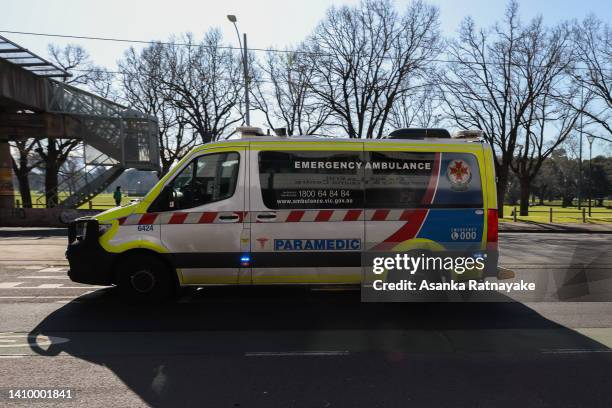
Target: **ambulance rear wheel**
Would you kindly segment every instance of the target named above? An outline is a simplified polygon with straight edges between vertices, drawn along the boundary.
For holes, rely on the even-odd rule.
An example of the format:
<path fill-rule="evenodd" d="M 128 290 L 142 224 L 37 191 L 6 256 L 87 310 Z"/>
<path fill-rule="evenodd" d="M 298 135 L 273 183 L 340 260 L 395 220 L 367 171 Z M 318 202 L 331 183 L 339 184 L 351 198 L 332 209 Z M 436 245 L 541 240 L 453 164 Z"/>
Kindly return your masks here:
<path fill-rule="evenodd" d="M 139 303 L 158 303 L 166 299 L 172 295 L 174 290 L 174 285 L 167 267 L 162 261 L 151 255 L 139 254 L 130 256 L 122 261 L 118 268 L 117 284 L 121 296 L 126 300 Z"/>

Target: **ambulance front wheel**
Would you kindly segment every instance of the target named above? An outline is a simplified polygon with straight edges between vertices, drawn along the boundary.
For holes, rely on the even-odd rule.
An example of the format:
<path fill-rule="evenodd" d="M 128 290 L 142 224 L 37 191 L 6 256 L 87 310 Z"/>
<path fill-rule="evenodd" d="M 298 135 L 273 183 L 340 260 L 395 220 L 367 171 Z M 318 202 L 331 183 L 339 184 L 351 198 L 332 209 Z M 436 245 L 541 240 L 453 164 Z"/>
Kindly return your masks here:
<path fill-rule="evenodd" d="M 170 272 L 164 263 L 159 259 L 152 255 L 140 254 L 136 254 L 128 257 L 121 261 L 118 268 L 117 284 L 119 291 L 123 298 L 129 301 L 143 303 L 158 303 L 168 298 L 173 294 L 175 287 L 171 278 Z"/>

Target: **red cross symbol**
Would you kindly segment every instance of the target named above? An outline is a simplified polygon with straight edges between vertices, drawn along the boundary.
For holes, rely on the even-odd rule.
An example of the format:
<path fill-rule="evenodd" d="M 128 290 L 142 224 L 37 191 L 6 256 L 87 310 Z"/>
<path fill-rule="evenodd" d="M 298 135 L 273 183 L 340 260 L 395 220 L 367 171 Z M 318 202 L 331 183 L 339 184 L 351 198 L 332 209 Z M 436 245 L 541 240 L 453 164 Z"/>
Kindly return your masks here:
<path fill-rule="evenodd" d="M 450 168 L 451 175 L 455 177 L 456 178 L 458 182 L 462 182 L 465 174 L 466 176 L 468 173 L 468 168 L 460 161 L 455 161 L 453 166 L 451 167 Z"/>

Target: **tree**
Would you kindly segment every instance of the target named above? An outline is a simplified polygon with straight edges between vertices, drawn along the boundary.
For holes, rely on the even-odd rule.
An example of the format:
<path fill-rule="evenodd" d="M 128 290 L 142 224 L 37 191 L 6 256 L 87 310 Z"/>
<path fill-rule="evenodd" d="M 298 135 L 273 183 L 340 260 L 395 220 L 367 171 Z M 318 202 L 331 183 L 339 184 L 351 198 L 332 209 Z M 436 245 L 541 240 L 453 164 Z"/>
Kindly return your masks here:
<path fill-rule="evenodd" d="M 516 63 L 518 79 L 526 84 L 527 94 L 532 96 L 532 101 L 523 114 L 517 138 L 519 145 L 517 157 L 510 164 L 511 169 L 517 174 L 520 184 L 520 214 L 524 216 L 528 215 L 531 186 L 543 163 L 559 145 L 563 143 L 574 129 L 579 115 L 566 101 L 573 99 L 576 94 L 575 87 L 564 92 L 563 87 L 569 80 L 567 72 L 571 72 L 572 58 L 572 49 L 569 30 L 563 25 L 550 30 L 543 26 L 541 17 L 535 19 L 526 27 L 517 44 L 518 51 Z"/>
<path fill-rule="evenodd" d="M 196 43 L 190 33 L 184 36 L 185 46 L 170 44 L 162 48 L 164 54 L 161 69 L 167 71 L 168 75 L 160 76 L 162 88 L 167 99 L 178 109 L 185 113 L 185 121 L 198 135 L 203 143 L 216 140 L 242 119 L 240 112 L 240 103 L 243 91 L 241 76 L 242 72 L 240 57 L 231 50 L 222 47 L 222 37 L 219 30 L 213 29 L 206 33 L 202 42 Z"/>
<path fill-rule="evenodd" d="M 122 98 L 129 105 L 147 114 L 154 115 L 158 121 L 158 138 L 162 171 L 160 176 L 168 172 L 171 166 L 186 153 L 195 143 L 196 139 L 187 122 L 186 112 L 178 108 L 167 95 L 163 87 L 164 81 L 168 81 L 171 74 L 164 69 L 168 62 L 164 60 L 167 56 L 165 48 L 169 46 L 158 43 L 147 47 L 138 53 L 134 48 L 130 48 L 119 63 L 119 68 L 122 74 Z"/>
<path fill-rule="evenodd" d="M 27 140 L 18 140 L 10 144 L 13 150 L 17 152 L 17 159 L 15 159 L 16 154 L 11 155 L 13 170 L 18 182 L 23 208 L 32 208 L 32 199 L 29 178 L 29 176 L 32 170 L 39 167 L 41 163 L 41 158 L 35 153 L 36 139 L 29 139 Z"/>
<path fill-rule="evenodd" d="M 558 53 L 565 45 L 546 46 L 546 37 L 540 19 L 535 19 L 525 27 L 519 20 L 518 4 L 512 0 L 507 7 L 503 21 L 487 29 L 477 29 L 472 18 L 466 18 L 460 26 L 458 39 L 449 42 L 448 57 L 451 62 L 437 79 L 444 102 L 443 108 L 447 118 L 463 129 L 484 129 L 486 140 L 494 147 L 497 182 L 498 203 L 502 203 L 507 190 L 510 170 L 519 144 L 521 132 L 529 138 L 533 137 L 531 126 L 535 120 L 536 105 L 543 96 L 552 91 L 565 60 Z M 537 49 L 527 50 L 530 44 L 537 44 Z M 531 154 L 533 150 L 524 148 L 523 154 Z M 503 207 L 500 206 L 499 216 L 503 217 Z"/>
<path fill-rule="evenodd" d="M 573 34 L 577 59 L 580 67 L 585 69 L 574 73 L 574 79 L 593 100 L 588 109 L 583 109 L 579 106 L 573 105 L 576 109 L 582 112 L 592 122 L 602 127 L 608 134 L 612 135 L 612 31 L 609 25 L 604 23 L 592 14 L 581 23 L 574 23 Z"/>
<path fill-rule="evenodd" d="M 254 107 L 264 113 L 269 128 L 285 127 L 287 135 L 302 135 L 315 134 L 323 128 L 330 114 L 329 108 L 317 99 L 311 88 L 315 70 L 312 60 L 303 57 L 305 50 L 299 46 L 297 50 L 284 53 L 267 52 L 264 63 L 258 64 L 260 74 L 253 89 Z"/>
<path fill-rule="evenodd" d="M 399 96 L 393 105 L 389 118 L 389 123 L 393 129 L 416 127 L 428 128 L 440 126 L 440 114 L 437 112 L 441 105 L 439 100 L 432 85 L 427 83 L 422 86 Z"/>
<path fill-rule="evenodd" d="M 390 0 L 365 0 L 356 7 L 343 6 L 330 8 L 325 17 L 305 43 L 314 68 L 311 86 L 313 91 L 331 112 L 331 124 L 340 127 L 351 138 L 376 138 L 382 136 L 395 100 L 407 92 L 439 52 L 440 45 L 438 9 L 419 1 L 411 3 L 404 14 L 399 16 Z"/>
<path fill-rule="evenodd" d="M 70 85 L 90 86 L 88 85 L 101 86 L 103 78 L 110 78 L 103 73 L 104 71 L 92 63 L 86 50 L 82 46 L 70 44 L 62 48 L 49 44 L 49 53 L 51 62 L 74 75 L 70 77 L 64 78 L 63 82 Z M 79 140 L 63 140 L 48 138 L 44 140 L 36 140 L 36 150 L 43 160 L 43 166 L 45 170 L 45 195 L 47 207 L 55 207 L 58 203 L 58 179 L 59 171 L 70 156 L 71 151 L 79 145 Z"/>

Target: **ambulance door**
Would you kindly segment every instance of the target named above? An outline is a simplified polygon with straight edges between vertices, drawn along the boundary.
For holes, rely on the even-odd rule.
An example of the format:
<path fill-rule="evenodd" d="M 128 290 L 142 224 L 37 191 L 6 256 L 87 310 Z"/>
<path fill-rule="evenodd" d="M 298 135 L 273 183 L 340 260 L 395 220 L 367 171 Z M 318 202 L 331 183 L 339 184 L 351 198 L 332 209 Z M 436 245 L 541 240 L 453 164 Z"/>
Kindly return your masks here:
<path fill-rule="evenodd" d="M 229 147 L 206 150 L 184 165 L 162 191 L 160 198 L 165 204 L 160 206 L 165 209 L 159 215 L 162 241 L 178 271 L 182 284 L 229 284 L 238 283 L 242 257 L 248 252 L 248 231 L 244 229 L 247 156 L 245 147 Z"/>
<path fill-rule="evenodd" d="M 254 283 L 359 283 L 361 276 L 361 252 L 364 242 L 364 222 L 362 176 L 362 143 L 355 143 L 341 150 L 342 145 L 319 142 L 315 150 L 306 150 L 290 146 L 280 147 L 276 144 L 251 150 L 251 183 L 250 192 L 251 242 L 252 279 Z"/>

